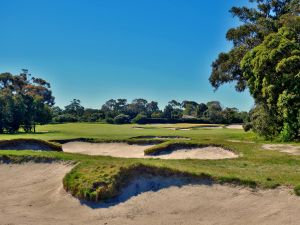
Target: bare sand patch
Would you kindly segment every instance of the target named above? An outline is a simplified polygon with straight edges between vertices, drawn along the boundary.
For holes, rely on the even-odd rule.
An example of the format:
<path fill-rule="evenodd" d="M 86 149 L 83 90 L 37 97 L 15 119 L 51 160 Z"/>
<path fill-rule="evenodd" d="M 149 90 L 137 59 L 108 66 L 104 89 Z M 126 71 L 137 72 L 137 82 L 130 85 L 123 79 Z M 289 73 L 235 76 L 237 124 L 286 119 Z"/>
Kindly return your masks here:
<path fill-rule="evenodd" d="M 227 139 L 227 141 L 237 143 L 256 143 L 252 141 L 236 140 L 232 139 Z"/>
<path fill-rule="evenodd" d="M 134 139 L 151 139 L 166 140 L 171 140 L 169 139 L 176 140 L 191 140 L 191 138 L 184 137 L 180 136 L 139 136 L 131 138 Z"/>
<path fill-rule="evenodd" d="M 0 165 L 0 180 L 6 182 L 0 182 L 0 225 L 28 225 L 32 224 L 47 225 L 57 224 L 62 225 L 103 224 L 126 225 L 178 224 L 199 225 L 221 224 L 225 225 L 238 224 L 293 225 L 299 224 L 300 218 L 300 198 L 289 193 L 289 189 L 261 190 L 255 191 L 245 188 L 214 184 L 205 182 L 201 184 L 187 184 L 183 181 L 176 178 L 174 182 L 168 178 L 142 178 L 134 180 L 125 191 L 135 191 L 139 195 L 129 198 L 125 197 L 126 201 L 122 201 L 118 204 L 103 204 L 90 205 L 82 203 L 65 192 L 62 186 L 63 177 L 72 167 L 56 163 L 50 164 L 33 164 L 29 163 L 20 165 Z M 143 190 L 151 190 L 146 192 Z"/>
<path fill-rule="evenodd" d="M 266 144 L 262 145 L 263 148 L 267 150 L 275 150 L 281 152 L 288 153 L 294 155 L 300 155 L 300 146 L 298 146 L 287 144 Z"/>
<path fill-rule="evenodd" d="M 92 155 L 98 155 L 118 157 L 129 158 L 149 158 L 172 159 L 217 159 L 236 158 L 239 156 L 233 152 L 224 149 L 219 147 L 215 147 L 191 148 L 185 148 L 169 151 L 166 149 L 162 154 L 153 156 L 149 156 L 144 154 L 144 150 L 154 146 L 155 145 L 139 145 L 123 143 L 98 143 L 76 142 L 70 142 L 63 145 L 63 151 L 65 152 L 85 154 Z"/>
<path fill-rule="evenodd" d="M 232 125 L 227 125 L 226 128 L 233 129 L 243 129 L 243 125 L 239 124 L 230 124 Z"/>
<path fill-rule="evenodd" d="M 77 153 L 91 155 L 97 155 L 110 156 L 128 158 L 143 158 L 145 149 L 155 146 L 153 145 L 139 145 L 135 144 L 119 143 L 99 143 L 77 142 L 68 142 L 70 143 L 63 144 L 63 152 Z"/>

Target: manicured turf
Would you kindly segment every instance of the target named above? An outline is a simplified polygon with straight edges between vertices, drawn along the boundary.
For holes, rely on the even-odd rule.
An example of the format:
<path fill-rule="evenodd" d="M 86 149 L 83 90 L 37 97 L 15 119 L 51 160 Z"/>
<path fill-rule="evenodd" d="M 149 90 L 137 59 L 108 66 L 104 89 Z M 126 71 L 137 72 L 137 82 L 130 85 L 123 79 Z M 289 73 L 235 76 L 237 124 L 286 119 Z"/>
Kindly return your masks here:
<path fill-rule="evenodd" d="M 4 161 L 9 160 L 17 162 L 30 160 L 41 161 L 46 161 L 56 159 L 70 161 L 78 163 L 70 173 L 65 176 L 64 183 L 65 188 L 75 196 L 83 199 L 96 200 L 106 199 L 117 195 L 122 187 L 134 176 L 140 173 L 144 172 L 169 176 L 173 174 L 183 174 L 187 176 L 210 178 L 218 182 L 231 182 L 244 185 L 257 186 L 264 188 L 271 188 L 281 185 L 288 186 L 294 188 L 296 193 L 298 192 L 300 183 L 300 157 L 274 151 L 269 151 L 261 149 L 261 144 L 265 143 L 262 139 L 258 138 L 252 133 L 246 133 L 242 130 L 226 129 L 218 129 L 196 128 L 188 131 L 174 130 L 170 130 L 161 125 L 146 125 L 146 129 L 133 129 L 134 125 L 83 124 L 70 124 L 39 126 L 36 134 L 0 135 L 0 139 L 33 138 L 47 140 L 60 140 L 80 138 L 88 138 L 94 141 L 126 141 L 138 136 L 181 136 L 191 138 L 191 140 L 166 140 L 161 146 L 169 145 L 173 143 L 190 143 L 202 145 L 210 145 L 223 146 L 240 154 L 240 158 L 233 159 L 213 160 L 198 160 L 194 159 L 182 160 L 138 159 L 128 159 L 99 156 L 91 156 L 58 152 L 11 151 L 0 151 L 0 156 Z M 230 140 L 254 141 L 256 143 L 231 142 Z"/>

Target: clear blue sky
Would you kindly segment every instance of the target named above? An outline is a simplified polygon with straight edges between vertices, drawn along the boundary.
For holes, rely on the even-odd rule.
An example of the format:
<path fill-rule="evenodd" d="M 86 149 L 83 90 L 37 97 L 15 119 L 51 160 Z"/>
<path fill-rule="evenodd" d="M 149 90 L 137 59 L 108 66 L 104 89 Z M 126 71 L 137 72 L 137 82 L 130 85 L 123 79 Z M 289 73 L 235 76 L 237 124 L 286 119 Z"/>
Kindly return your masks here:
<path fill-rule="evenodd" d="M 85 107 L 99 108 L 106 100 L 113 98 L 126 98 L 130 100 L 140 97 L 159 102 L 161 107 L 173 98 L 180 101 L 187 99 L 202 102 L 213 100 L 218 100 L 225 106 L 236 107 L 242 110 L 249 110 L 254 103 L 248 92 L 238 93 L 234 90 L 234 84 L 227 85 L 214 92 L 208 81 L 211 63 L 217 56 L 219 52 L 228 50 L 232 46 L 224 39 L 227 29 L 237 25 L 238 21 L 232 17 L 228 11 L 234 5 L 247 5 L 247 0 L 112 0 L 0 0 L 0 72 L 8 72 L 17 73 L 23 68 L 29 69 L 34 76 L 39 76 L 47 80 L 51 83 L 57 105 L 62 106 L 67 104 L 74 98 L 80 99 Z"/>

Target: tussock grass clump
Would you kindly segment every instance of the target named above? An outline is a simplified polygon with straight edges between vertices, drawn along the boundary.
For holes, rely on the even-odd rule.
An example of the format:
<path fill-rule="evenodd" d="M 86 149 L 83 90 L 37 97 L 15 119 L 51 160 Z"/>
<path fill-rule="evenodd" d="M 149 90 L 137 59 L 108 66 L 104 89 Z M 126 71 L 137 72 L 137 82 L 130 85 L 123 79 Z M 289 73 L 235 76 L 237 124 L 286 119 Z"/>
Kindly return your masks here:
<path fill-rule="evenodd" d="M 296 194 L 298 196 L 300 196 L 300 184 L 298 185 L 294 188 L 295 195 Z"/>

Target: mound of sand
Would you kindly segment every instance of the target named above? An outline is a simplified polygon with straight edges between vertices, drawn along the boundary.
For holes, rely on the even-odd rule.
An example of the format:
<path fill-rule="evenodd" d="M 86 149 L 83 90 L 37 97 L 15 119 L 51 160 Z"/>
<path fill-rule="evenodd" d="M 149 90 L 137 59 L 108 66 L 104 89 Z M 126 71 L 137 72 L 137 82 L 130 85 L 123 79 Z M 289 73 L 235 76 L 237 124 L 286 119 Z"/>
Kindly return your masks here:
<path fill-rule="evenodd" d="M 138 179 L 131 184 L 130 190 L 137 190 L 137 196 L 132 197 L 121 203 L 113 206 L 109 204 L 106 206 L 102 204 L 96 205 L 92 208 L 74 198 L 65 192 L 62 186 L 62 180 L 66 172 L 70 170 L 70 166 L 59 164 L 29 164 L 18 165 L 0 165 L 0 180 L 6 182 L 0 182 L 0 224 L 11 224 L 26 225 L 30 224 L 49 225 L 57 224 L 61 225 L 104 224 L 124 225 L 181 224 L 197 225 L 222 224 L 243 224 L 288 225 L 299 224 L 300 218 L 300 198 L 290 194 L 288 189 L 262 190 L 254 192 L 248 189 L 207 183 L 185 185 L 180 179 L 173 182 L 168 178 L 166 182 L 160 178 L 146 179 Z M 143 192 L 145 187 L 149 190 L 149 185 L 153 187 L 155 192 Z"/>
<path fill-rule="evenodd" d="M 294 155 L 300 155 L 300 146 L 298 146 L 287 144 L 266 144 L 262 145 L 263 148 L 267 150 L 274 150 L 282 152 L 287 153 Z"/>
<path fill-rule="evenodd" d="M 129 158 L 149 158 L 172 159 L 218 159 L 235 158 L 239 156 L 232 152 L 219 147 L 208 147 L 200 148 L 180 149 L 172 151 L 164 151 L 162 155 L 150 156 L 144 155 L 144 150 L 145 150 L 155 145 L 130 145 L 126 143 L 98 143 L 76 142 L 70 142 L 63 145 L 63 151 L 65 152 L 85 154 L 92 155 L 98 155 L 118 157 Z"/>

